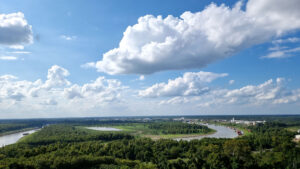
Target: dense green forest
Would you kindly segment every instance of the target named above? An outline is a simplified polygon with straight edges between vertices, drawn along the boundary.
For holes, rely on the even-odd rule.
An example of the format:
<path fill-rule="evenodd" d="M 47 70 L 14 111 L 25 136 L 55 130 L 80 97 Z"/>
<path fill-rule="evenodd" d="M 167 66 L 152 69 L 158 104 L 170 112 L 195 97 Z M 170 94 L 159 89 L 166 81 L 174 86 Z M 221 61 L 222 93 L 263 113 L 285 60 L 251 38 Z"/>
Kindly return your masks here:
<path fill-rule="evenodd" d="M 207 133 L 213 130 L 210 129 L 206 126 L 193 124 L 189 124 L 180 122 L 163 122 L 161 123 L 150 123 L 147 127 L 151 129 L 153 129 L 158 132 L 160 132 L 164 134 L 190 134 L 203 133 Z"/>
<path fill-rule="evenodd" d="M 16 131 L 19 131 L 24 129 L 33 128 L 37 128 L 42 127 L 42 123 L 38 122 L 33 122 L 35 123 L 3 123 L 1 124 L 0 122 L 0 135 L 3 135 L 8 133 L 12 133 Z"/>
<path fill-rule="evenodd" d="M 172 138 L 185 137 L 189 136 L 194 135 L 194 136 L 207 134 L 215 132 L 214 130 L 207 127 L 207 126 L 197 124 L 191 124 L 179 122 L 162 121 L 160 120 L 160 121 L 143 122 L 143 123 L 139 122 L 125 123 L 126 122 L 120 123 L 116 123 L 112 122 L 111 124 L 103 123 L 105 124 L 98 124 L 98 126 L 109 126 L 115 128 L 121 129 L 124 133 L 125 132 L 132 134 L 136 136 L 145 137 L 149 137 L 154 139 L 165 138 Z"/>
<path fill-rule="evenodd" d="M 175 169 L 179 168 L 194 169 L 201 168 L 221 169 L 256 168 L 260 169 L 279 168 L 293 169 L 300 168 L 300 144 L 293 141 L 295 132 L 287 130 L 289 123 L 281 123 L 276 121 L 247 127 L 251 131 L 251 135 L 244 136 L 233 139 L 226 139 L 206 138 L 201 140 L 183 141 L 177 141 L 170 139 L 161 139 L 155 141 L 149 138 L 135 137 L 125 132 L 105 132 L 89 130 L 74 124 L 56 124 L 50 125 L 31 135 L 25 137 L 16 144 L 6 146 L 0 149 L 0 168 L 23 169 L 90 169 L 139 168 L 148 169 L 152 168 Z M 158 123 L 154 125 L 160 127 L 162 123 Z"/>

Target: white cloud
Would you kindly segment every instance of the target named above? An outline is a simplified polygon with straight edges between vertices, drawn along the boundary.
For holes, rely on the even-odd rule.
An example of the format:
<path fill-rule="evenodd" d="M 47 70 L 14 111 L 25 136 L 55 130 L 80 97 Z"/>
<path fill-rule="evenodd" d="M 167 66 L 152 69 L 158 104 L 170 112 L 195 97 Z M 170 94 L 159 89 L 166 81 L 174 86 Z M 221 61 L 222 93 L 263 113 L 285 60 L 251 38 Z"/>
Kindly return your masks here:
<path fill-rule="evenodd" d="M 2 100 L 9 99 L 17 101 L 21 101 L 24 98 L 28 96 L 29 96 L 29 92 L 32 88 L 37 87 L 38 87 L 39 83 L 35 82 L 23 81 L 17 81 L 17 77 L 10 75 L 4 75 L 0 77 L 0 99 Z"/>
<path fill-rule="evenodd" d="M 18 58 L 14 56 L 0 56 L 0 60 L 17 60 Z"/>
<path fill-rule="evenodd" d="M 300 38 L 296 37 L 291 37 L 293 38 L 282 39 L 278 39 L 271 42 L 274 44 L 289 43 L 293 43 L 300 42 Z"/>
<path fill-rule="evenodd" d="M 300 52 L 300 38 L 296 37 L 292 37 L 290 38 L 281 39 L 273 40 L 272 42 L 273 46 L 268 49 L 270 52 L 264 56 L 260 57 L 262 58 L 275 59 L 273 58 L 277 59 L 291 57 Z M 285 45 L 288 43 L 294 43 L 292 46 L 294 47 L 288 46 L 282 46 Z"/>
<path fill-rule="evenodd" d="M 88 62 L 90 63 L 86 63 L 80 66 L 83 68 L 92 68 L 96 66 L 96 64 L 92 62 Z"/>
<path fill-rule="evenodd" d="M 275 50 L 271 52 L 264 56 L 261 57 L 263 58 L 267 58 L 272 59 L 277 58 L 277 59 L 281 58 L 285 58 L 290 57 L 295 55 L 293 54 L 300 52 L 300 47 L 295 47 L 297 48 L 284 49 L 280 48 L 274 49 Z"/>
<path fill-rule="evenodd" d="M 144 79 L 145 81 L 145 76 L 143 75 L 142 74 L 139 78 L 139 80 L 143 81 Z"/>
<path fill-rule="evenodd" d="M 2 75 L 4 76 L 0 76 L 0 82 L 3 81 L 13 80 L 18 79 L 16 76 L 10 75 Z"/>
<path fill-rule="evenodd" d="M 47 89 L 50 89 L 54 87 L 66 86 L 71 84 L 66 78 L 70 73 L 65 69 L 59 66 L 55 65 L 48 70 L 47 80 L 43 86 L 43 87 Z"/>
<path fill-rule="evenodd" d="M 31 54 L 31 52 L 27 51 L 12 51 L 14 52 L 9 52 L 7 53 L 18 54 Z"/>
<path fill-rule="evenodd" d="M 66 79 L 69 74 L 67 70 L 59 66 L 55 65 L 48 70 L 47 80 L 44 82 L 39 79 L 35 81 L 18 80 L 16 76 L 10 75 L 6 75 L 0 76 L 0 100 L 7 103 L 14 102 L 21 102 L 17 104 L 23 104 L 23 106 L 27 106 L 34 107 L 36 104 L 58 106 L 69 106 L 69 109 L 73 109 L 79 105 L 89 107 L 98 106 L 107 103 L 111 102 L 118 101 L 121 91 L 126 88 L 121 85 L 120 81 L 113 79 L 107 79 L 104 77 L 100 77 L 91 83 L 87 83 L 81 86 L 77 84 L 73 84 L 71 87 L 71 82 Z"/>
<path fill-rule="evenodd" d="M 9 46 L 13 48 L 24 49 L 23 45 L 29 44 L 33 42 L 33 38 L 32 29 L 31 25 L 29 25 L 24 17 L 24 14 L 20 12 L 16 13 L 6 14 L 0 14 L 0 44 Z"/>
<path fill-rule="evenodd" d="M 73 99 L 77 97 L 78 98 L 83 98 L 81 90 L 82 90 L 80 86 L 76 84 L 74 85 L 70 86 L 72 87 L 66 88 L 64 90 L 64 95 L 69 99 Z"/>
<path fill-rule="evenodd" d="M 12 45 L 8 46 L 9 48 L 17 50 L 23 50 L 24 48 L 24 46 L 22 45 Z"/>
<path fill-rule="evenodd" d="M 160 102 L 163 104 L 179 104 L 191 102 L 190 103 L 196 104 L 201 107 L 208 107 L 230 105 L 250 105 L 254 106 L 271 105 L 275 105 L 291 103 L 298 102 L 300 99 L 300 89 L 290 90 L 285 85 L 285 80 L 282 78 L 277 78 L 275 81 L 271 79 L 261 84 L 257 85 L 249 85 L 236 89 L 231 90 L 225 89 L 218 89 L 212 90 L 200 96 L 190 97 L 176 97 L 162 101 Z"/>
<path fill-rule="evenodd" d="M 231 85 L 235 83 L 235 80 L 230 80 L 228 83 Z"/>
<path fill-rule="evenodd" d="M 183 96 L 190 96 L 201 95 L 208 92 L 209 88 L 205 86 L 204 85 L 204 84 L 209 83 L 218 78 L 227 76 L 227 73 L 219 74 L 208 72 L 203 72 L 201 71 L 196 73 L 192 72 L 188 72 L 183 75 L 183 77 L 179 77 L 173 80 L 169 80 L 168 83 L 162 83 L 156 84 L 144 90 L 139 91 L 139 96 L 146 97 L 164 97 Z"/>
<path fill-rule="evenodd" d="M 60 37 L 65 40 L 69 41 L 77 39 L 77 36 L 73 36 L 61 35 Z"/>
<path fill-rule="evenodd" d="M 58 104 L 58 102 L 56 100 L 52 99 L 48 99 L 46 100 L 40 104 L 45 105 L 53 106 Z"/>
<path fill-rule="evenodd" d="M 299 8 L 300 2 L 297 0 L 281 1 L 283 0 L 263 0 L 265 1 L 257 0 L 249 0 L 246 7 L 246 14 L 256 20 L 257 26 L 262 26 L 271 31 L 275 31 L 279 35 L 285 33 L 288 31 L 299 29 L 300 25 L 300 13 Z"/>
<path fill-rule="evenodd" d="M 270 101 L 286 95 L 287 93 L 283 90 L 283 86 L 282 85 L 283 79 L 281 78 L 277 78 L 275 84 L 274 84 L 272 79 L 267 81 L 264 83 L 256 86 L 250 85 L 240 88 L 241 89 L 228 90 L 224 96 L 224 98 L 228 99 L 229 104 L 230 103 L 234 102 L 247 103 L 251 103 L 260 104 L 266 101 Z"/>
<path fill-rule="evenodd" d="M 122 86 L 120 81 L 113 79 L 105 79 L 105 77 L 98 77 L 96 80 L 90 83 L 87 83 L 82 86 L 80 86 L 76 84 L 68 88 L 64 88 L 64 95 L 69 99 L 79 99 L 83 98 L 88 99 L 93 99 L 98 101 L 99 102 L 110 102 L 116 100 L 120 97 L 120 91 L 125 88 Z"/>
<path fill-rule="evenodd" d="M 280 0 L 248 0 L 245 11 L 241 9 L 242 3 L 237 3 L 232 9 L 224 5 L 219 6 L 212 4 L 206 7 L 203 11 L 194 13 L 190 12 L 185 12 L 178 18 L 170 15 L 165 18 L 158 16 L 147 15 L 139 18 L 137 24 L 128 27 L 125 31 L 118 47 L 103 54 L 102 60 L 94 63 L 88 63 L 85 67 L 95 67 L 98 71 L 113 74 L 150 74 L 158 71 L 179 69 L 202 68 L 211 63 L 223 59 L 251 46 L 269 41 L 273 38 L 300 28 L 300 19 L 299 0 L 290 0 L 287 2 Z"/>
<path fill-rule="evenodd" d="M 182 97 L 176 96 L 178 97 L 174 97 L 170 99 L 161 101 L 159 104 L 161 105 L 168 104 L 184 104 L 189 102 L 189 101 L 186 97 Z"/>
<path fill-rule="evenodd" d="M 269 51 L 277 51 L 287 49 L 289 48 L 286 46 L 281 46 L 278 45 L 268 48 Z"/>

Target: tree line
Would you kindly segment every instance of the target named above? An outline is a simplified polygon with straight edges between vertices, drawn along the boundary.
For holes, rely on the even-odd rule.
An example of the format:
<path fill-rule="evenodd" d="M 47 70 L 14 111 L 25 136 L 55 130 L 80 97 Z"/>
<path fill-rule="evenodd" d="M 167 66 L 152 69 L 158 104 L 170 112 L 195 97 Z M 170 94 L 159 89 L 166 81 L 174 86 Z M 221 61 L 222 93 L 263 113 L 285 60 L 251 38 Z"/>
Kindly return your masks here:
<path fill-rule="evenodd" d="M 121 168 L 152 169 L 156 168 L 169 169 L 200 169 L 204 168 L 219 169 L 234 169 L 247 168 L 251 169 L 256 168 L 260 169 L 279 168 L 291 169 L 300 167 L 300 149 L 298 144 L 292 141 L 295 133 L 286 130 L 279 123 L 266 123 L 265 125 L 261 125 L 249 127 L 252 131 L 252 135 L 241 137 L 234 139 L 224 139 L 208 138 L 200 140 L 186 141 L 178 141 L 167 139 L 162 139 L 155 141 L 148 138 L 137 138 L 130 135 L 118 132 L 112 133 L 108 132 L 88 131 L 76 126 L 66 125 L 52 125 L 47 127 L 25 139 L 20 143 L 0 148 L 0 168 L 33 169 L 96 169 Z"/>

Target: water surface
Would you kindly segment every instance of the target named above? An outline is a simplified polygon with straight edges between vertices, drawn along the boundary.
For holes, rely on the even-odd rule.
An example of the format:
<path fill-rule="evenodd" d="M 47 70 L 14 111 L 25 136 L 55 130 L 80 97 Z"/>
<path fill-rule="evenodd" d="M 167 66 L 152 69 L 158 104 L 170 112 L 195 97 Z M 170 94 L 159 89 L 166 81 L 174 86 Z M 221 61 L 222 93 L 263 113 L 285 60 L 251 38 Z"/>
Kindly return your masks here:
<path fill-rule="evenodd" d="M 177 140 L 185 140 L 189 141 L 194 139 L 211 138 L 234 138 L 238 136 L 238 134 L 232 129 L 228 127 L 224 126 L 217 125 L 211 124 L 202 124 L 200 125 L 205 125 L 210 128 L 216 130 L 216 132 L 212 134 L 208 135 L 198 136 L 194 137 L 180 138 L 175 139 Z"/>
<path fill-rule="evenodd" d="M 26 133 L 31 134 L 37 131 L 39 129 L 35 129 L 33 130 L 25 131 L 11 134 L 0 136 L 0 147 L 4 147 L 4 146 L 16 143 L 18 140 L 25 136 L 26 135 L 22 135 Z"/>

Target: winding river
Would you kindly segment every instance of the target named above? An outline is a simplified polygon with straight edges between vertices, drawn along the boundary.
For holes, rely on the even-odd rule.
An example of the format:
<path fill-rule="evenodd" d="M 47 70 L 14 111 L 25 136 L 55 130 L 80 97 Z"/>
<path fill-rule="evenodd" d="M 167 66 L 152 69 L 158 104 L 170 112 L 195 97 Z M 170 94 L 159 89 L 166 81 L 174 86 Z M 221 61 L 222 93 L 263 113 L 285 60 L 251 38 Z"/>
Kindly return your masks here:
<path fill-rule="evenodd" d="M 230 128 L 225 126 L 221 126 L 212 124 L 201 124 L 206 126 L 215 130 L 216 130 L 216 132 L 212 134 L 208 135 L 198 136 L 194 137 L 178 138 L 175 140 L 186 140 L 188 141 L 196 139 L 209 138 L 234 138 L 238 136 L 238 135 L 234 130 Z M 27 133 L 27 134 L 31 134 L 35 132 L 40 129 L 35 129 L 33 130 L 25 131 L 7 135 L 1 136 L 0 137 L 0 147 L 4 147 L 4 146 L 16 143 L 18 140 L 25 136 L 24 134 Z M 121 131 L 120 129 L 108 127 L 88 127 L 89 129 L 105 131 Z"/>
<path fill-rule="evenodd" d="M 209 124 L 202 124 L 200 125 L 205 125 L 210 128 L 216 130 L 216 132 L 212 134 L 208 135 L 198 136 L 194 137 L 178 138 L 175 140 L 186 140 L 188 141 L 196 139 L 209 138 L 234 138 L 238 136 L 238 134 L 232 129 L 228 127 L 219 125 Z"/>
<path fill-rule="evenodd" d="M 27 134 L 31 134 L 37 131 L 38 130 L 40 129 L 33 129 L 35 130 L 24 131 L 16 133 L 0 136 L 0 147 L 4 147 L 4 146 L 16 143 L 18 140 L 25 136 L 24 134 L 27 133 Z"/>

